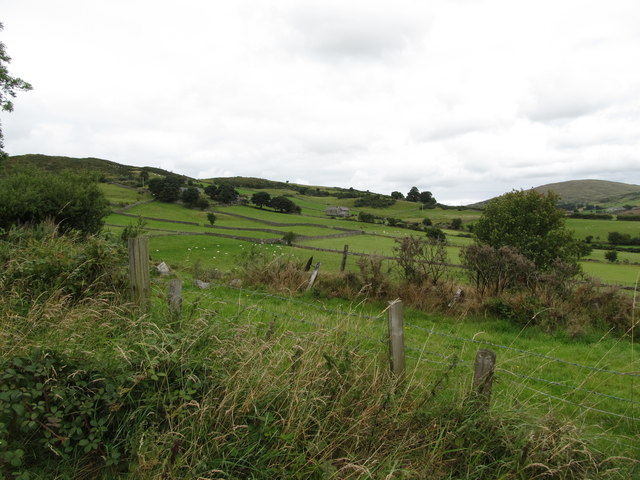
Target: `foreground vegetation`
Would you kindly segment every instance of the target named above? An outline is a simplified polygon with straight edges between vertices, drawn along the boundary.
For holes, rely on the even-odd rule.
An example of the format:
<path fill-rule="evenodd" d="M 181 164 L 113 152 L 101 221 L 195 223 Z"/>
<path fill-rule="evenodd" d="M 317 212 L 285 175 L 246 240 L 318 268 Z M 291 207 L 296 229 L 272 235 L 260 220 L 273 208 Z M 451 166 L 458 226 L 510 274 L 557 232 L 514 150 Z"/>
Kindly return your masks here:
<path fill-rule="evenodd" d="M 527 233 L 524 228 L 538 229 L 531 220 L 515 231 L 498 232 L 505 222 L 490 223 L 480 212 L 437 208 L 429 192 L 412 191 L 417 201 L 404 201 L 399 191 L 390 198 L 344 189 L 335 191 L 249 182 L 205 187 L 212 200 L 202 199 L 195 184 L 179 189 L 186 179 L 163 180 L 157 171 L 142 170 L 135 176 L 111 165 L 128 185 L 100 184 L 114 208 L 123 209 L 106 217 L 107 232 L 99 233 L 107 206 L 91 176 L 53 178 L 62 188 L 37 189 L 37 175 L 12 174 L 2 179 L 9 201 L 27 193 L 35 201 L 6 203 L 0 235 L 0 475 L 5 478 L 470 478 L 628 478 L 638 473 L 638 362 L 634 349 L 638 318 L 635 297 L 578 277 L 578 259 L 589 249 L 572 238 L 549 196 L 514 192 L 507 201 L 545 202 L 548 212 L 537 217 L 545 234 Z M 153 277 L 154 296 L 148 309 L 128 302 L 125 240 L 144 233 L 151 235 L 151 260 L 166 263 L 185 286 L 182 314 L 170 312 L 166 302 L 167 276 Z M 404 300 L 408 373 L 404 379 L 393 378 L 388 369 L 385 315 L 388 300 Z M 497 379 L 489 406 L 470 387 L 471 367 L 478 346 L 498 350 Z M 635 273 L 635 251 L 620 251 L 621 263 L 592 252 L 589 263 L 619 281 L 621 271 Z M 350 219 L 327 218 L 323 209 L 340 201 L 354 210 Z M 321 275 L 309 291 L 309 266 L 321 261 Z M 179 198 L 181 203 L 148 202 L 147 183 L 156 197 Z M 63 201 L 65 211 L 55 208 L 63 193 L 93 201 Z M 561 263 L 551 254 L 559 243 L 569 246 Z M 342 245 L 349 244 L 351 255 L 342 273 Z M 255 206 L 232 204 L 239 194 L 251 199 Z M 501 243 L 509 235 L 522 243 Z M 525 207 L 519 218 L 538 208 Z M 480 228 L 474 240 L 468 232 Z"/>
<path fill-rule="evenodd" d="M 172 316 L 165 304 L 166 278 L 155 276 L 153 306 L 148 313 L 126 302 L 123 280 L 126 275 L 125 254 L 118 238 L 60 236 L 52 225 L 34 230 L 18 229 L 3 238 L 0 308 L 3 375 L 0 384 L 0 467 L 5 478 L 425 478 L 629 478 L 639 465 L 631 456 L 637 445 L 638 422 L 600 415 L 591 408 L 576 416 L 532 399 L 526 390 L 498 381 L 492 408 L 480 409 L 468 386 L 473 351 L 445 339 L 434 343 L 430 325 L 454 336 L 479 337 L 478 331 L 489 329 L 497 332 L 486 338 L 499 343 L 522 346 L 614 370 L 635 370 L 618 339 L 585 338 L 573 346 L 532 331 L 521 332 L 509 322 L 463 323 L 407 311 L 408 345 L 414 347 L 404 383 L 389 374 L 384 345 L 384 306 L 301 296 L 280 296 L 222 286 L 204 292 L 186 284 L 182 316 Z M 253 261 L 234 272 L 245 280 L 264 277 L 257 265 L 280 265 L 280 285 L 302 272 L 284 257 L 275 262 L 253 255 Z M 541 375 L 545 359 L 526 359 L 521 352 L 505 352 L 500 364 L 505 369 Z M 622 381 L 607 391 L 616 397 L 630 394 L 626 377 L 610 377 L 606 382 Z M 603 380 L 588 372 L 570 380 L 592 390 Z M 183 280 L 206 273 L 196 268 L 182 271 Z M 614 408 L 587 393 L 586 404 L 593 398 L 599 410 Z M 620 415 L 637 418 L 637 407 L 633 404 Z M 423 363 L 436 353 L 437 362 Z"/>

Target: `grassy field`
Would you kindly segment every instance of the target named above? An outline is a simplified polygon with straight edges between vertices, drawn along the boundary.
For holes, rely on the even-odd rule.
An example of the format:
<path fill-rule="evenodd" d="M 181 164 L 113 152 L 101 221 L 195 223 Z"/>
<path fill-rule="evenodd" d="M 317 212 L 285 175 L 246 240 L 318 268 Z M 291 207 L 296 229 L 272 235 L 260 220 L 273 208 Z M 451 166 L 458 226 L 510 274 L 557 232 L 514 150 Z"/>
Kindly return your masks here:
<path fill-rule="evenodd" d="M 244 268 L 262 262 L 273 271 L 273 259 L 294 257 L 301 263 L 313 255 L 325 271 L 337 271 L 342 254 L 202 235 L 207 213 L 154 202 L 134 207 L 135 215 L 197 222 L 195 226 L 150 219 L 150 252 L 152 263 L 167 262 L 172 270 L 171 276 L 152 275 L 152 296 L 149 309 L 124 302 L 126 252 L 121 242 L 108 247 L 103 237 L 86 238 L 76 243 L 52 235 L 38 247 L 21 242 L 3 244 L 5 273 L 0 278 L 0 359 L 3 363 L 3 404 L 0 440 L 12 443 L 0 445 L 2 475 L 11 478 L 78 478 L 181 479 L 194 478 L 403 479 L 550 478 L 637 478 L 640 473 L 640 358 L 631 337 L 589 327 L 579 334 L 563 328 L 470 310 L 470 303 L 420 310 L 405 308 L 403 314 L 407 374 L 401 381 L 389 373 L 387 310 L 387 293 L 370 302 L 365 288 L 350 296 L 335 297 L 326 290 L 305 290 L 308 275 L 295 269 L 303 280 L 295 285 L 265 281 L 256 288 Z M 390 252 L 404 229 L 392 229 L 390 236 L 372 235 L 373 227 L 383 232 L 389 227 L 368 224 L 366 234 L 300 243 L 338 250 L 348 243 L 352 251 Z M 289 231 L 313 233 L 335 230 L 312 226 L 305 215 L 290 216 L 244 207 L 230 207 L 227 212 L 254 212 L 254 220 L 220 214 L 219 222 L 241 233 L 243 228 L 266 227 L 258 220 L 275 217 L 304 224 Z M 489 405 L 474 395 L 472 384 L 474 361 L 478 349 L 490 349 L 497 354 L 497 366 Z M 591 261 L 583 264 L 616 281 L 627 273 L 638 272 L 638 266 Z M 182 314 L 168 312 L 168 282 L 175 277 L 183 281 Z M 108 218 L 109 229 L 117 234 L 137 218 L 115 213 Z M 47 271 L 55 288 L 43 295 L 27 289 L 31 282 L 40 282 Z M 68 291 L 59 290 L 59 276 L 51 268 L 68 264 Z M 89 283 L 77 272 L 102 265 L 95 283 Z M 471 240 L 448 232 L 450 240 L 464 244 Z M 324 219 L 323 225 L 362 224 Z M 211 281 L 209 288 L 197 288 L 194 279 Z M 357 269 L 353 256 L 347 268 Z M 450 246 L 451 257 L 460 247 Z"/>
<path fill-rule="evenodd" d="M 340 201 L 332 197 L 317 197 L 297 196 L 305 200 L 302 215 L 288 215 L 249 206 L 216 207 L 216 226 L 227 227 L 233 230 L 208 228 L 207 212 L 185 208 L 179 205 L 154 202 L 141 204 L 127 210 L 129 214 L 172 220 L 195 222 L 198 226 L 151 220 L 147 220 L 147 226 L 154 236 L 179 232 L 198 233 L 217 233 L 255 238 L 256 241 L 281 238 L 288 231 L 302 236 L 295 241 L 298 245 L 341 251 L 347 243 L 351 252 L 388 256 L 393 256 L 393 250 L 396 245 L 394 238 L 423 234 L 411 230 L 326 217 L 322 214 L 326 205 L 343 203 L 350 199 Z M 632 286 L 636 284 L 640 260 L 640 253 L 618 252 L 619 261 L 613 264 L 605 262 L 603 250 L 594 250 L 587 261 L 582 262 L 583 269 L 587 275 L 598 278 L 605 284 Z M 197 245 L 199 249 L 218 245 L 233 245 L 239 242 L 216 237 L 202 238 L 172 236 L 165 238 L 154 238 L 153 243 L 158 245 L 154 260 L 162 261 L 160 252 L 169 256 L 164 261 L 178 263 L 179 253 Z M 639 229 L 635 222 L 569 219 L 568 226 L 575 231 L 578 237 L 588 235 L 605 238 L 609 231 L 617 230 L 637 236 Z M 324 269 L 335 271 L 340 267 L 341 257 L 340 253 L 320 252 L 290 248 L 288 252 L 303 261 L 313 255 L 316 261 L 321 261 Z M 209 268 L 230 269 L 234 263 L 230 259 L 240 252 L 234 248 L 220 256 L 192 254 L 190 258 L 201 258 L 201 262 Z M 447 235 L 449 263 L 459 263 L 460 247 L 474 242 L 471 238 L 458 236 L 460 232 L 444 230 Z M 435 209 L 426 211 L 435 220 L 447 224 L 455 217 L 477 218 L 478 211 L 464 211 Z M 135 222 L 134 218 L 113 214 L 106 219 L 115 231 Z M 305 239 L 304 236 L 322 236 L 343 233 L 335 228 L 344 228 L 365 233 L 348 237 L 321 239 Z M 394 213 L 401 218 L 400 211 L 409 215 L 416 214 L 415 204 L 408 202 L 398 202 Z M 118 198 L 123 199 L 131 190 L 113 186 L 111 200 Z M 272 233 L 243 230 L 252 228 L 261 228 L 277 231 Z M 356 269 L 356 258 L 352 257 L 348 263 L 349 269 Z M 264 222 L 298 225 L 271 225 Z M 323 225 L 318 227 L 309 224 Z"/>
<path fill-rule="evenodd" d="M 573 219 L 569 218 L 566 223 L 568 228 L 574 231 L 576 238 L 583 239 L 591 235 L 595 241 L 601 241 L 606 242 L 609 232 L 617 231 L 617 232 L 629 234 L 634 237 L 640 236 L 640 222 L 607 220 Z"/>

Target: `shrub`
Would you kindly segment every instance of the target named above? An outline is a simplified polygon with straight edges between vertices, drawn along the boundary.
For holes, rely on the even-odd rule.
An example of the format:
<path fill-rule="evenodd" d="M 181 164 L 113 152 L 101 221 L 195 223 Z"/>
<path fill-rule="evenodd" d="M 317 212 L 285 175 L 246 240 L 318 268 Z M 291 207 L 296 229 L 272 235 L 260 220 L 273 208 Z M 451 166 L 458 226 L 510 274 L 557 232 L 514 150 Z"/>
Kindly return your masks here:
<path fill-rule="evenodd" d="M 360 222 L 367 223 L 375 223 L 375 217 L 373 214 L 362 211 L 360 211 L 358 215 L 358 219 Z"/>
<path fill-rule="evenodd" d="M 613 263 L 617 261 L 618 257 L 618 252 L 615 250 L 609 250 L 605 252 L 605 259 L 611 263 Z"/>
<path fill-rule="evenodd" d="M 103 226 L 104 218 L 110 211 L 107 200 L 99 188 L 95 178 L 71 173 L 55 174 L 33 169 L 21 171 L 0 179 L 0 228 L 7 229 L 16 225 L 34 225 L 51 218 L 62 231 L 78 230 L 86 234 L 98 233 Z"/>
<path fill-rule="evenodd" d="M 356 199 L 354 203 L 355 208 L 356 207 L 385 208 L 394 205 L 396 201 L 395 199 L 379 195 L 372 195 L 370 194 Z"/>
<path fill-rule="evenodd" d="M 397 244 L 394 248 L 394 254 L 397 258 L 397 263 L 400 268 L 405 279 L 414 283 L 420 283 L 428 280 L 436 285 L 446 270 L 447 257 L 446 242 L 438 240 L 420 238 L 411 236 L 396 239 Z"/>
<path fill-rule="evenodd" d="M 495 248 L 488 245 L 470 245 L 462 248 L 460 256 L 463 265 L 467 266 L 467 272 L 471 280 L 482 295 L 488 293 L 496 296 L 506 289 L 517 289 L 531 286 L 536 280 L 537 270 L 534 263 L 512 248 L 506 246 Z"/>
<path fill-rule="evenodd" d="M 76 300 L 104 291 L 115 292 L 125 291 L 127 285 L 126 268 L 126 253 L 122 245 L 109 237 L 93 236 L 84 237 L 77 234 L 61 235 L 53 223 L 46 223 L 34 228 L 12 228 L 0 242 L 0 267 L 3 273 L 0 279 L 0 289 L 6 292 L 10 289 L 20 292 L 24 301 L 35 301 L 42 295 L 67 295 Z"/>

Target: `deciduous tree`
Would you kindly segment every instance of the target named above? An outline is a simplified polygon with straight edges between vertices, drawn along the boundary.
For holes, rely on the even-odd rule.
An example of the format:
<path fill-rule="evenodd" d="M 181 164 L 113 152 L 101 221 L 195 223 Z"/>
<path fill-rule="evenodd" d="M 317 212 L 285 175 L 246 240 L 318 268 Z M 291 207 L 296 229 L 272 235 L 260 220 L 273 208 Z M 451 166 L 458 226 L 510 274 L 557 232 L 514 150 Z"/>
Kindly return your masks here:
<path fill-rule="evenodd" d="M 534 190 L 522 191 L 515 190 L 489 201 L 474 229 L 476 240 L 479 244 L 489 245 L 495 248 L 506 246 L 512 247 L 534 263 L 539 270 L 548 270 L 556 259 L 574 263 L 585 254 L 587 245 L 575 239 L 571 231 L 567 230 L 564 223 L 564 213 L 556 207 L 558 196 L 552 192 L 543 194 Z"/>
<path fill-rule="evenodd" d="M 2 111 L 9 112 L 13 111 L 13 104 L 12 100 L 16 95 L 18 91 L 27 91 L 32 89 L 31 84 L 17 77 L 14 77 L 9 74 L 7 65 L 10 63 L 11 59 L 8 55 L 4 43 L 0 42 L 0 108 Z M 0 162 L 8 156 L 4 151 L 4 139 L 0 123 Z M 0 22 L 0 32 L 3 28 L 3 24 Z"/>

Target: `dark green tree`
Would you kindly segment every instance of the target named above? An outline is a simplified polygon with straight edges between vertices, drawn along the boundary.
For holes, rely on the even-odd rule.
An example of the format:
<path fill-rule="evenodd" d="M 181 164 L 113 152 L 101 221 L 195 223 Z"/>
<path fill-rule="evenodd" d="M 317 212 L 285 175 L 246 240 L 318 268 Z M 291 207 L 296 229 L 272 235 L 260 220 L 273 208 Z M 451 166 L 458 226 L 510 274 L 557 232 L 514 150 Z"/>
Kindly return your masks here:
<path fill-rule="evenodd" d="M 195 206 L 200 198 L 200 191 L 195 187 L 191 186 L 186 188 L 182 191 L 180 195 L 180 199 L 187 207 L 192 208 Z"/>
<path fill-rule="evenodd" d="M 418 202 L 420 199 L 420 192 L 417 187 L 415 187 L 415 186 L 411 188 L 406 197 L 406 200 L 409 201 L 414 202 Z"/>
<path fill-rule="evenodd" d="M 419 202 L 423 204 L 424 208 L 433 208 L 435 207 L 437 202 L 436 201 L 431 192 L 427 191 L 424 191 L 419 194 Z"/>
<path fill-rule="evenodd" d="M 216 195 L 217 195 L 219 190 L 217 186 L 215 185 L 208 185 L 208 186 L 204 188 L 204 193 L 212 199 L 215 199 Z"/>
<path fill-rule="evenodd" d="M 216 200 L 222 203 L 226 204 L 230 204 L 238 199 L 239 194 L 234 187 L 228 184 L 223 184 L 218 188 L 218 192 L 214 198 Z"/>
<path fill-rule="evenodd" d="M 451 228 L 455 230 L 460 230 L 462 227 L 462 219 L 460 218 L 453 218 L 451 221 Z"/>
<path fill-rule="evenodd" d="M 575 239 L 564 223 L 564 212 L 555 207 L 559 196 L 550 191 L 545 195 L 534 190 L 522 191 L 515 190 L 489 201 L 475 227 L 475 235 L 477 243 L 488 245 L 496 249 L 506 245 L 512 247 L 531 261 L 541 270 L 549 270 L 557 259 L 565 262 L 576 263 L 580 257 L 586 254 L 587 245 Z"/>
<path fill-rule="evenodd" d="M 400 192 L 398 191 L 394 191 L 391 193 L 391 197 L 396 200 L 403 199 L 404 199 L 404 195 Z"/>
<path fill-rule="evenodd" d="M 279 196 L 271 199 L 269 206 L 274 209 L 282 213 L 299 213 L 301 208 L 292 201 L 284 196 Z"/>
<path fill-rule="evenodd" d="M 216 215 L 213 213 L 209 212 L 207 215 L 207 218 L 210 224 L 213 225 L 215 224 L 216 219 Z"/>
<path fill-rule="evenodd" d="M 12 99 L 15 98 L 18 91 L 27 91 L 32 89 L 31 85 L 18 77 L 14 77 L 9 74 L 8 68 L 11 58 L 7 53 L 4 43 L 0 42 L 0 109 L 5 112 L 12 112 L 14 107 Z M 8 156 L 4 151 L 4 139 L 0 123 L 0 163 Z M 0 32 L 4 28 L 2 23 L 0 23 Z"/>
<path fill-rule="evenodd" d="M 251 202 L 253 203 L 261 209 L 264 207 L 262 206 L 268 206 L 271 199 L 271 197 L 269 193 L 260 191 L 262 192 L 257 192 L 253 194 L 251 198 Z"/>
<path fill-rule="evenodd" d="M 158 178 L 154 178 L 149 181 L 148 188 L 149 190 L 156 199 L 163 202 L 171 203 L 177 201 L 180 197 L 180 188 L 184 181 L 179 177 L 169 176 L 170 177 Z"/>

